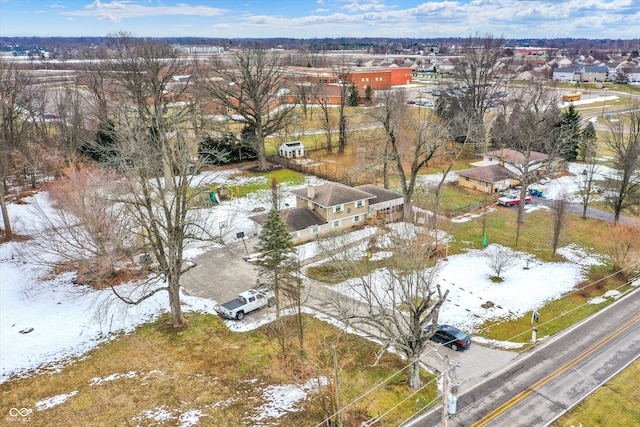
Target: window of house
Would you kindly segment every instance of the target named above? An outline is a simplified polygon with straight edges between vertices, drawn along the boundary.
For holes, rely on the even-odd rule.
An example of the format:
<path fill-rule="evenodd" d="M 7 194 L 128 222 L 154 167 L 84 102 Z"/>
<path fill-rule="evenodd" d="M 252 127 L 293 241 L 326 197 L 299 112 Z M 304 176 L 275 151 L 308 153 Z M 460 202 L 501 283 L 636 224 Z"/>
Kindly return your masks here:
<path fill-rule="evenodd" d="M 339 220 L 335 220 L 337 221 L 334 221 L 332 225 L 333 225 L 334 229 L 336 227 L 338 227 L 340 226 L 340 222 Z"/>
<path fill-rule="evenodd" d="M 356 208 L 359 208 L 363 206 L 364 205 L 364 201 L 362 200 L 357 200 L 355 204 Z"/>
<path fill-rule="evenodd" d="M 360 217 L 361 216 L 357 215 L 353 217 L 353 222 L 358 222 L 360 221 Z"/>
<path fill-rule="evenodd" d="M 334 212 L 337 213 L 343 212 L 344 208 L 343 205 L 336 205 L 334 208 Z"/>
<path fill-rule="evenodd" d="M 465 177 L 465 180 L 468 181 L 470 180 L 469 177 Z"/>
<path fill-rule="evenodd" d="M 311 233 L 316 234 L 319 232 L 319 226 L 315 225 L 317 226 L 312 226 L 311 231 Z"/>

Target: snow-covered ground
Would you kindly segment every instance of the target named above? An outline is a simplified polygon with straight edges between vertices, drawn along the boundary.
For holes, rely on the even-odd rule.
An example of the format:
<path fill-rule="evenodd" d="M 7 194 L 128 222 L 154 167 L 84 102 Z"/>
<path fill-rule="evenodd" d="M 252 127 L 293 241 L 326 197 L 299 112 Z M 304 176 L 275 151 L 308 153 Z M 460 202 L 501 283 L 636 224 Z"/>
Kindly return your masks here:
<path fill-rule="evenodd" d="M 30 369 L 48 367 L 55 370 L 73 356 L 79 356 L 112 337 L 114 333 L 131 331 L 138 325 L 156 318 L 167 309 L 167 298 L 163 292 L 137 306 L 123 308 L 108 290 L 95 290 L 74 284 L 74 273 L 52 275 L 48 269 L 21 257 L 24 248 L 30 245 L 28 241 L 0 244 L 0 382 L 4 382 L 13 374 L 24 373 Z M 449 289 L 449 302 L 442 307 L 441 320 L 471 330 L 487 319 L 520 315 L 536 308 L 566 292 L 583 279 L 584 267 L 574 263 L 543 263 L 537 260 L 529 261 L 530 269 L 524 270 L 526 254 L 514 253 L 522 262 L 504 273 L 504 282 L 495 285 L 489 279 L 490 271 L 482 251 L 474 250 L 464 254 L 452 256 L 444 262 L 439 273 L 439 281 L 444 289 Z M 256 207 L 270 208 L 268 190 L 247 198 L 225 201 L 219 206 L 203 210 L 211 229 L 220 229 L 227 241 L 234 241 L 236 231 L 253 232 L 253 223 L 247 218 Z M 40 220 L 33 207 L 37 203 L 47 212 L 47 193 L 40 193 L 24 200 L 25 204 L 10 204 L 9 209 L 16 233 L 27 234 L 40 226 Z M 197 178 L 202 185 L 215 182 L 241 186 L 243 181 L 232 177 L 239 171 L 230 170 L 222 174 L 201 174 Z M 183 300 L 185 309 L 213 313 L 216 302 L 184 295 Z M 320 253 L 317 243 L 309 243 L 298 248 L 301 259 L 311 258 Z M 211 248 L 210 244 L 195 243 L 186 250 L 186 256 L 192 258 Z M 351 236 L 351 241 L 364 239 L 373 234 L 374 229 L 366 228 Z M 248 319 L 234 327 L 239 330 L 259 326 Z M 568 256 L 577 252 L 580 248 L 571 247 L 562 249 Z M 287 196 L 282 204 L 295 205 L 295 197 Z M 481 309 L 480 305 L 491 300 L 495 305 L 490 309 Z M 311 177 L 303 185 L 314 185 L 323 182 Z M 365 245 L 358 245 L 353 249 L 364 255 Z M 579 260 L 594 259 L 583 255 L 574 258 Z"/>

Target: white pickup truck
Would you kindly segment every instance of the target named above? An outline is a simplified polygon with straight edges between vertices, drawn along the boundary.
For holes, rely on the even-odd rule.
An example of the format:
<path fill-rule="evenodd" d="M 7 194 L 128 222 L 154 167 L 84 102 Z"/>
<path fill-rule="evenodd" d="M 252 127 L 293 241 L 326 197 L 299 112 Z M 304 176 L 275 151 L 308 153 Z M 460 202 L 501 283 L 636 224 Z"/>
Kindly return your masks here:
<path fill-rule="evenodd" d="M 236 299 L 227 302 L 216 308 L 217 313 L 222 317 L 226 319 L 237 320 L 242 320 L 245 316 L 248 313 L 266 306 L 271 307 L 275 304 L 275 300 L 273 291 L 267 290 L 260 290 L 250 289 L 241 293 L 240 293 Z"/>

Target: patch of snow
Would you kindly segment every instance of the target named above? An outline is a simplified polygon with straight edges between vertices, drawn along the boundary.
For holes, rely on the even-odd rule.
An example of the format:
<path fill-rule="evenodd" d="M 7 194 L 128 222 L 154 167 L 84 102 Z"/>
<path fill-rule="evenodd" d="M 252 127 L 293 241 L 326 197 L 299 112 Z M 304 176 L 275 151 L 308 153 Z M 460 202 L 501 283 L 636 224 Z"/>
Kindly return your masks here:
<path fill-rule="evenodd" d="M 585 267 L 589 267 L 599 265 L 603 265 L 605 262 L 602 255 L 596 254 L 592 254 L 588 253 L 585 249 L 580 247 L 574 243 L 571 243 L 566 246 L 562 247 L 557 250 L 557 253 L 565 257 L 569 262 L 581 265 Z"/>
<path fill-rule="evenodd" d="M 75 396 L 79 392 L 76 390 L 66 394 L 62 394 L 45 399 L 39 401 L 35 403 L 36 409 L 39 411 L 50 409 L 63 403 L 67 401 L 71 397 Z"/>
<path fill-rule="evenodd" d="M 598 296 L 600 297 L 595 297 L 588 300 L 588 304 L 596 305 L 607 301 L 607 299 L 602 296 Z"/>
<path fill-rule="evenodd" d="M 526 253 L 511 250 L 517 262 L 514 266 L 502 273 L 503 283 L 493 283 L 489 278 L 494 274 L 489 265 L 484 251 L 494 246 L 490 244 L 487 248 L 480 250 L 470 250 L 463 254 L 452 255 L 438 265 L 437 280 L 443 293 L 448 290 L 448 296 L 440 311 L 439 322 L 450 324 L 469 332 L 489 320 L 517 318 L 572 290 L 574 286 L 584 280 L 584 270 L 582 266 L 571 263 L 559 263 L 543 262 Z M 374 271 L 366 279 L 374 289 L 381 301 L 391 303 L 389 284 L 391 280 L 387 272 L 379 269 Z M 360 301 L 358 287 L 362 286 L 362 280 L 351 279 L 330 288 Z M 493 307 L 486 309 L 480 307 L 488 301 L 494 302 Z"/>
<path fill-rule="evenodd" d="M 273 385 L 268 387 L 263 391 L 262 396 L 267 402 L 256 408 L 257 415 L 252 417 L 253 425 L 257 426 L 262 425 L 260 422 L 268 419 L 279 418 L 288 413 L 302 410 L 296 407 L 298 403 L 306 399 L 309 392 L 316 390 L 318 382 L 318 379 L 313 379 L 301 385 Z"/>
<path fill-rule="evenodd" d="M 170 420 L 175 418 L 171 412 L 166 409 L 163 404 L 163 406 L 156 408 L 142 411 L 139 417 L 133 418 L 136 420 L 144 419 L 157 421 L 162 422 Z"/>
<path fill-rule="evenodd" d="M 194 409 L 196 410 L 191 410 L 181 414 L 178 418 L 178 427 L 189 427 L 194 426 L 199 424 L 200 420 L 203 416 L 208 416 L 203 414 L 201 410 Z"/>
<path fill-rule="evenodd" d="M 477 343 L 486 345 L 491 347 L 505 349 L 515 349 L 522 348 L 526 343 L 519 343 L 507 341 L 500 341 L 492 339 L 488 339 L 481 336 L 473 336 L 472 341 Z"/>

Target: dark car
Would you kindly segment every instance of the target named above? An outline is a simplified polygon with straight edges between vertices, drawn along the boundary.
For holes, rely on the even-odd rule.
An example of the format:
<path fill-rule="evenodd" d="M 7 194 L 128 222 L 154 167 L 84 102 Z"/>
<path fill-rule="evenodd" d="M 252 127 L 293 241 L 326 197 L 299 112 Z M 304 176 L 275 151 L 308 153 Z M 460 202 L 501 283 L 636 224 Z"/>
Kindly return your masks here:
<path fill-rule="evenodd" d="M 435 332 L 430 339 L 436 342 L 442 343 L 444 345 L 448 346 L 455 351 L 457 351 L 468 348 L 470 346 L 471 342 L 470 336 L 456 328 L 449 325 L 439 325 L 435 327 Z M 430 331 L 431 326 L 427 326 L 427 331 Z"/>

